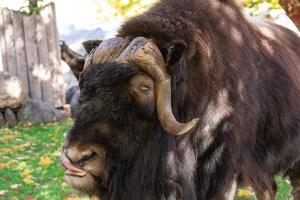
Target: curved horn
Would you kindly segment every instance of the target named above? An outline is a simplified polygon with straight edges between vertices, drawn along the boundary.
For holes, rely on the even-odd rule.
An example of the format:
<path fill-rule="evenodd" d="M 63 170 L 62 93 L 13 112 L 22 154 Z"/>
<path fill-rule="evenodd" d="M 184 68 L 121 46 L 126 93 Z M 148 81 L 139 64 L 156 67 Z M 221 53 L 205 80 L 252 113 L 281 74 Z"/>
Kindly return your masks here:
<path fill-rule="evenodd" d="M 117 60 L 117 61 L 125 63 L 133 63 L 141 67 L 145 71 L 154 79 L 157 111 L 159 120 L 162 126 L 169 134 L 176 135 L 180 135 L 184 134 L 190 130 L 196 125 L 199 120 L 198 118 L 194 119 L 187 123 L 181 123 L 176 120 L 174 115 L 172 111 L 171 100 L 171 78 L 167 73 L 165 69 L 165 63 L 160 51 L 154 43 L 147 39 L 142 37 L 135 38 L 123 52 Z"/>
<path fill-rule="evenodd" d="M 121 54 L 127 46 L 129 43 L 129 39 L 127 38 L 115 37 L 117 38 L 113 38 L 106 40 L 102 41 L 102 42 L 97 48 L 93 49 L 87 57 L 86 60 L 84 67 L 84 70 L 90 65 L 92 64 L 109 62 L 110 61 L 115 61 Z"/>

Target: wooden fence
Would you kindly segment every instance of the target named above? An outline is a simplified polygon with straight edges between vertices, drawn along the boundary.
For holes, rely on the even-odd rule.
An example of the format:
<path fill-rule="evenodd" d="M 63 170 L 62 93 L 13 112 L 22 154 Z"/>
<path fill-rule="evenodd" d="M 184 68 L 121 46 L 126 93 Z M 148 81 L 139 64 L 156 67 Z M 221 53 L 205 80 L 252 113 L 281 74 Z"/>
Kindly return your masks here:
<path fill-rule="evenodd" d="M 56 107 L 62 106 L 65 102 L 62 71 L 60 65 L 61 55 L 59 45 L 55 11 L 55 7 L 54 3 L 50 3 L 42 9 L 40 13 L 29 16 L 24 16 L 19 12 L 7 9 L 0 10 L 0 45 L 2 60 L 2 70 L 0 66 L 0 71 L 6 71 L 19 77 L 23 82 L 26 89 L 26 92 L 30 98 L 47 102 Z"/>

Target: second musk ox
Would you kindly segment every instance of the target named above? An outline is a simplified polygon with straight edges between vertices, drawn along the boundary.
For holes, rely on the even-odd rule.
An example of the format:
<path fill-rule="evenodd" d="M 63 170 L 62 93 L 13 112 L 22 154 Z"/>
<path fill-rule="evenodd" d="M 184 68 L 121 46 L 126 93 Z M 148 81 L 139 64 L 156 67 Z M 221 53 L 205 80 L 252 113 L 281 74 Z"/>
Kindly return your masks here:
<path fill-rule="evenodd" d="M 290 178 L 295 199 L 300 199 L 300 46 L 300 38 L 290 31 L 271 23 L 252 22 L 245 18 L 236 4 L 230 0 L 162 0 L 147 12 L 129 20 L 121 27 L 116 38 L 105 40 L 91 52 L 87 58 L 80 80 L 80 110 L 74 125 L 69 132 L 63 146 L 61 160 L 66 169 L 66 181 L 70 186 L 88 194 L 111 200 L 195 199 L 204 200 L 233 200 L 238 180 L 251 186 L 259 200 L 273 200 L 277 189 L 273 177 L 276 173 L 283 173 Z"/>

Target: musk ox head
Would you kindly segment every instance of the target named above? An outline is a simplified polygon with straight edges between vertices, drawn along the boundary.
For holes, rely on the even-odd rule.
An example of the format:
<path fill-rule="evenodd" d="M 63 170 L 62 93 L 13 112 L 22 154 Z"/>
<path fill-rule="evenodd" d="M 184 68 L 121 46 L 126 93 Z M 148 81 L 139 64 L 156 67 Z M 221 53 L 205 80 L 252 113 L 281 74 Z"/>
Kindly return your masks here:
<path fill-rule="evenodd" d="M 186 133 L 194 127 L 198 120 L 197 118 L 187 123 L 181 123 L 176 120 L 172 112 L 171 101 L 171 80 L 165 69 L 165 60 L 157 46 L 151 40 L 141 37 L 131 40 L 120 38 L 115 38 L 104 41 L 96 48 L 92 50 L 86 61 L 80 80 L 80 110 L 74 125 L 67 135 L 62 151 L 61 160 L 66 169 L 65 181 L 72 187 L 87 194 L 100 196 L 105 199 L 112 196 L 112 175 L 126 169 L 120 169 L 132 161 L 138 150 L 151 135 L 158 132 L 168 133 L 172 135 L 180 135 Z M 168 180 L 166 187 L 179 188 L 170 185 Z M 170 56 L 166 62 L 174 62 Z"/>

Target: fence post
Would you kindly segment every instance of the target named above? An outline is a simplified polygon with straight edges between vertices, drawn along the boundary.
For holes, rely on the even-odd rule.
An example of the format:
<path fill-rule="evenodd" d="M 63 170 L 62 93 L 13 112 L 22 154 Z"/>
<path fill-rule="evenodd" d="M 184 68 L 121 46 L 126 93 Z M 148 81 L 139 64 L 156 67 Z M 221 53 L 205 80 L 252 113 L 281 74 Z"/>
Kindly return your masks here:
<path fill-rule="evenodd" d="M 17 75 L 16 62 L 16 51 L 14 42 L 14 31 L 13 26 L 12 17 L 11 13 L 9 9 L 5 8 L 2 13 L 3 15 L 3 22 L 5 29 L 4 28 L 6 48 L 7 58 L 7 62 L 8 72 L 13 75 Z"/>
<path fill-rule="evenodd" d="M 26 55 L 25 46 L 24 34 L 23 23 L 23 17 L 19 12 L 13 11 L 12 10 L 12 15 L 14 30 L 14 34 L 15 38 L 14 38 L 16 50 L 16 62 L 17 72 L 18 76 L 23 83 L 25 88 L 25 91 L 28 96 L 30 95 L 29 90 L 30 86 L 29 85 L 29 80 L 28 76 L 29 76 L 28 72 Z"/>
<path fill-rule="evenodd" d="M 6 49 L 5 34 L 5 27 L 3 17 L 3 10 L 1 10 L 0 13 L 0 44 L 2 60 L 2 69 L 1 67 L 0 71 L 7 71 L 8 64 L 7 61 L 7 53 Z"/>
<path fill-rule="evenodd" d="M 56 20 L 55 7 L 54 3 L 50 3 L 43 8 L 39 13 L 32 14 L 29 16 L 23 16 L 20 12 L 4 9 L 0 13 L 0 44 L 3 67 L 0 71 L 6 71 L 13 75 L 17 75 L 24 84 L 27 93 L 30 98 L 47 102 L 56 107 L 64 106 L 65 100 L 63 84 L 63 76 L 60 62 L 61 58 Z"/>

